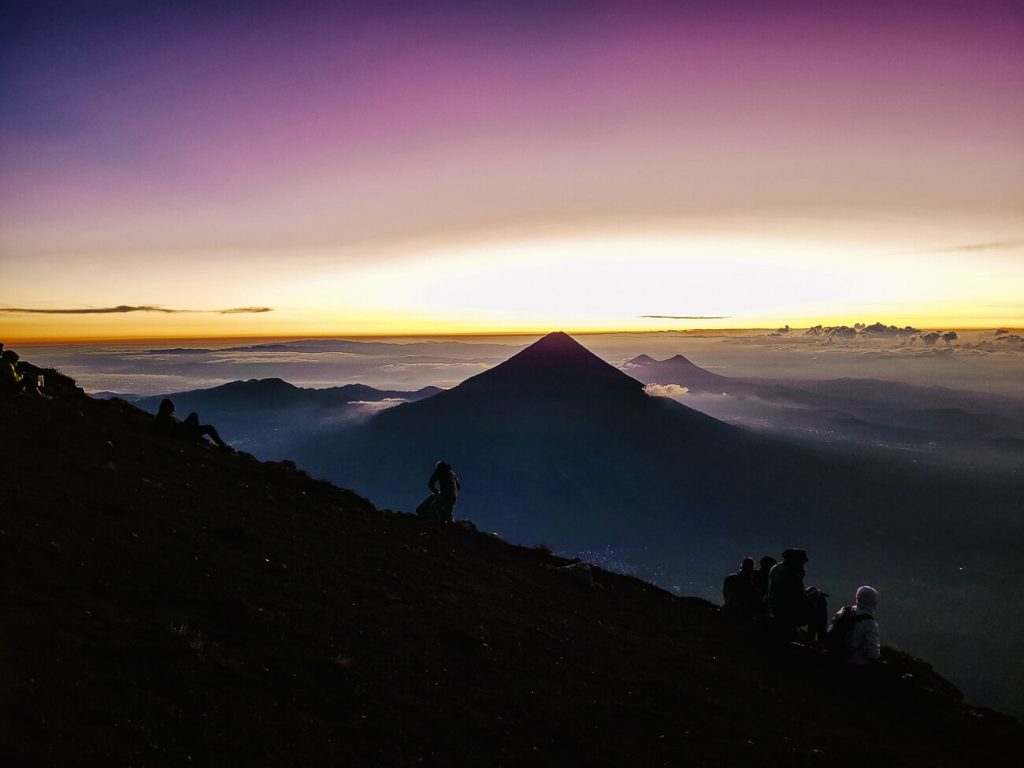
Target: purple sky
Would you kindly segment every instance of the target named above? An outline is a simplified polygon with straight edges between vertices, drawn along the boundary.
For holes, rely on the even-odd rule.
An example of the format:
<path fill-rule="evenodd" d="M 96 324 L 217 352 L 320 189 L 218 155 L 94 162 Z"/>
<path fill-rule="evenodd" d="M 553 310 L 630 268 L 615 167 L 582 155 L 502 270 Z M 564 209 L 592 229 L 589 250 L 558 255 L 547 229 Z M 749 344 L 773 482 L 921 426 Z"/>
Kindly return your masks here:
<path fill-rule="evenodd" d="M 292 249 L 296 274 L 313 274 L 327 257 L 306 254 L 311 247 L 344 250 L 331 264 L 367 263 L 411 237 L 500 240 L 539 226 L 562 235 L 591 234 L 594 222 L 622 221 L 630 233 L 655 221 L 677 234 L 785 231 L 804 238 L 839 232 L 839 241 L 861 242 L 867 221 L 885 231 L 878 248 L 947 248 L 979 242 L 1017 242 L 1024 192 L 1024 7 L 1019 3 L 962 2 L 848 3 L 296 3 L 58 3 L 14 1 L 0 10 L 0 255 L 6 266 L 30 258 L 39 269 L 13 273 L 0 305 L 54 302 L 171 303 L 177 295 L 145 295 L 147 266 L 169 258 L 199 270 L 212 258 L 247 270 L 265 254 Z M 120 298 L 89 283 L 87 266 L 123 276 Z M 82 296 L 60 281 L 39 286 L 43 267 L 73 274 Z M 245 305 L 273 302 L 254 284 Z"/>

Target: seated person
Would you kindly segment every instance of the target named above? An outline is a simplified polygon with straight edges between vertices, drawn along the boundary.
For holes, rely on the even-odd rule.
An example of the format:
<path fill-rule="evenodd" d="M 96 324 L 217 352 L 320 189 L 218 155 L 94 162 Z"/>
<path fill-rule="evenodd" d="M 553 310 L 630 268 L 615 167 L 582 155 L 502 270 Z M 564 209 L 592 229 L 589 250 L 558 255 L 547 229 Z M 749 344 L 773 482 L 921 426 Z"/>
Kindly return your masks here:
<path fill-rule="evenodd" d="M 753 579 L 755 586 L 758 590 L 762 598 L 767 598 L 770 571 L 778 562 L 775 558 L 769 555 L 765 555 L 760 560 L 759 567 L 754 571 Z"/>
<path fill-rule="evenodd" d="M 0 391 L 10 393 L 29 392 L 40 398 L 49 399 L 49 397 L 43 394 L 38 387 L 39 380 L 36 376 L 23 374 L 18 370 L 20 357 L 14 350 L 4 350 L 0 356 Z"/>
<path fill-rule="evenodd" d="M 725 618 L 736 623 L 741 623 L 758 616 L 762 611 L 762 599 L 753 581 L 754 569 L 754 562 L 752 558 L 747 557 L 742 561 L 740 570 L 726 577 L 723 586 L 723 594 L 724 602 L 722 613 Z"/>
<path fill-rule="evenodd" d="M 227 447 L 226 443 L 222 440 L 213 426 L 200 424 L 198 414 L 192 411 L 185 420 L 180 422 L 175 418 L 173 401 L 165 397 L 161 403 L 156 418 L 156 425 L 159 430 L 172 435 L 179 435 L 194 440 L 201 440 L 204 435 L 210 437 L 219 447 Z"/>
<path fill-rule="evenodd" d="M 879 625 L 875 615 L 877 609 L 878 591 L 869 586 L 861 586 L 856 591 L 853 605 L 845 607 L 834 617 L 830 631 L 830 637 L 834 636 L 833 649 L 846 664 L 863 666 L 879 660 L 880 656 L 880 640 Z"/>

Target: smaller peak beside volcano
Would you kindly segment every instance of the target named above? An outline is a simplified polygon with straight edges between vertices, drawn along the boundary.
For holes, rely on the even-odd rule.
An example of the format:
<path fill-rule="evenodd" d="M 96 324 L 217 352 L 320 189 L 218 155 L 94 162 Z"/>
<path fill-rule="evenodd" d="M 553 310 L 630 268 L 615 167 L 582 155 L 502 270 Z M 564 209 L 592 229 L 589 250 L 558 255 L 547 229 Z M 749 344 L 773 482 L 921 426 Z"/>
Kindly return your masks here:
<path fill-rule="evenodd" d="M 675 383 L 691 387 L 725 382 L 728 378 L 705 369 L 694 363 L 682 354 L 677 354 L 664 360 L 659 361 L 645 354 L 641 354 L 627 361 L 624 366 L 628 373 L 647 383 Z"/>
<path fill-rule="evenodd" d="M 645 365 L 659 362 L 647 354 L 641 354 L 625 362 L 628 365 Z"/>

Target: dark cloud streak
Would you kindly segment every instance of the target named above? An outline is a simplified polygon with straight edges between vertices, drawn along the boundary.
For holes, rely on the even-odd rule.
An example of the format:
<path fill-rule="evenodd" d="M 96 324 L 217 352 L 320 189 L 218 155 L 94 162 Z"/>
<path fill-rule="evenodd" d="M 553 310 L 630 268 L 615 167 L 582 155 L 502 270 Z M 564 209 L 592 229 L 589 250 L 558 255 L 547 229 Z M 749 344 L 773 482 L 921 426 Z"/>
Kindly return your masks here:
<path fill-rule="evenodd" d="M 908 254 L 945 253 L 972 252 L 980 252 L 996 250 L 1012 249 L 1024 246 L 1024 239 L 1017 239 L 1015 240 L 991 241 L 986 242 L 962 244 L 938 248 L 918 250 L 902 252 Z"/>
<path fill-rule="evenodd" d="M 641 315 L 640 318 L 651 319 L 670 319 L 693 320 L 727 319 L 728 319 L 732 316 L 685 316 L 663 315 Z"/>
<path fill-rule="evenodd" d="M 175 309 L 144 305 L 137 306 L 119 305 L 114 307 L 89 308 L 48 309 L 8 307 L 0 307 L 0 312 L 11 314 L 117 314 L 139 312 L 151 312 L 167 314 L 195 313 L 220 314 L 262 313 L 273 311 L 270 307 L 247 307 L 210 310 Z"/>

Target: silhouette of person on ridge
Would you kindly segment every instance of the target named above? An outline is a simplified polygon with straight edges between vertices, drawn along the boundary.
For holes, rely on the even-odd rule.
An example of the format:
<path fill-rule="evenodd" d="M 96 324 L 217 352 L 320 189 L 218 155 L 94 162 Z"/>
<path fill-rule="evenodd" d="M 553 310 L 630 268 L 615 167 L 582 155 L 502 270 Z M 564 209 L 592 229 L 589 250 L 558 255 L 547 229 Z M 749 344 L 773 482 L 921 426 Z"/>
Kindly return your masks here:
<path fill-rule="evenodd" d="M 854 603 L 841 609 L 833 618 L 829 631 L 832 649 L 845 664 L 856 666 L 870 665 L 880 659 L 880 638 L 879 625 L 874 613 L 877 611 L 878 591 L 870 586 L 861 586 L 856 590 Z"/>
<path fill-rule="evenodd" d="M 22 392 L 27 392 L 43 399 L 52 399 L 39 389 L 42 378 L 32 374 L 32 370 L 39 371 L 33 366 L 28 366 L 30 370 L 26 373 L 22 373 L 19 368 L 25 369 L 25 364 L 19 363 L 20 357 L 17 352 L 9 349 L 4 349 L 4 345 L 0 342 L 0 391 L 14 394 Z"/>
<path fill-rule="evenodd" d="M 747 556 L 742 562 L 739 571 L 726 577 L 723 584 L 723 593 L 724 603 L 722 611 L 724 617 L 731 622 L 741 624 L 757 617 L 761 610 L 762 598 L 753 581 L 754 571 L 754 560 Z"/>
<path fill-rule="evenodd" d="M 768 593 L 770 571 L 778 562 L 775 558 L 769 555 L 765 555 L 760 559 L 758 568 L 754 573 L 753 578 L 754 584 L 760 594 L 761 598 L 766 600 Z"/>
<path fill-rule="evenodd" d="M 212 425 L 200 424 L 198 414 L 192 411 L 185 420 L 180 422 L 175 418 L 174 405 L 170 399 L 164 398 L 161 403 L 156 418 L 157 429 L 167 434 L 184 437 L 194 441 L 202 441 L 204 435 L 208 436 L 219 446 L 224 448 L 228 447 Z"/>
<path fill-rule="evenodd" d="M 806 641 L 820 643 L 824 641 L 828 619 L 826 594 L 816 587 L 804 589 L 804 565 L 809 560 L 803 549 L 787 549 L 783 554 L 783 561 L 772 568 L 769 575 L 768 601 L 772 616 L 778 628 L 788 636 L 800 636 L 799 628 L 807 626 Z"/>
<path fill-rule="evenodd" d="M 461 485 L 456 474 L 450 465 L 443 461 L 439 461 L 436 465 L 435 469 L 428 482 L 428 486 L 431 492 L 438 497 L 435 502 L 438 519 L 442 522 L 450 523 L 454 520 L 453 513 Z"/>

